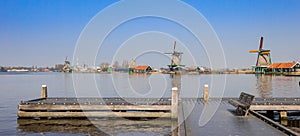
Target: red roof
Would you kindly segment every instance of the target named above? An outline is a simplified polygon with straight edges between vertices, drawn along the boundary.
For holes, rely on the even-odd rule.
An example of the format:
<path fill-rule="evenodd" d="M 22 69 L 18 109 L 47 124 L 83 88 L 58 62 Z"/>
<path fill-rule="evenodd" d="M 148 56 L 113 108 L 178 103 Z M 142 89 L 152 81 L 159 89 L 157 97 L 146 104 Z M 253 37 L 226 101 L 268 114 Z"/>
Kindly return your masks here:
<path fill-rule="evenodd" d="M 286 63 L 275 63 L 271 64 L 268 68 L 272 68 L 270 69 L 275 68 L 280 68 L 278 69 L 283 68 L 292 68 L 298 63 L 296 62 L 288 62 Z"/>
<path fill-rule="evenodd" d="M 150 66 L 138 66 L 134 68 L 136 69 L 134 70 L 145 70 Z"/>

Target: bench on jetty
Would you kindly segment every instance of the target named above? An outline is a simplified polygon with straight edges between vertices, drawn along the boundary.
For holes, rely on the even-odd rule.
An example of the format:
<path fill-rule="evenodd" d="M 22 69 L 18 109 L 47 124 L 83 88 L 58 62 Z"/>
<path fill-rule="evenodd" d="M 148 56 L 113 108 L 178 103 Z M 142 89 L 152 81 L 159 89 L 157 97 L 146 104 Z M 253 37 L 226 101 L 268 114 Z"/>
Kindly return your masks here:
<path fill-rule="evenodd" d="M 254 98 L 254 96 L 243 92 L 242 91 L 239 97 L 239 99 L 235 100 L 234 99 L 230 99 L 228 102 L 232 105 L 236 107 L 237 107 L 236 112 L 238 115 L 242 115 L 247 116 L 249 110 L 251 105 Z"/>
<path fill-rule="evenodd" d="M 25 101 L 20 102 L 18 106 L 18 118 L 45 118 L 49 117 L 66 118 L 74 118 L 97 117 L 131 117 L 154 118 L 159 117 L 178 118 L 178 88 L 176 87 L 172 88 L 172 98 L 47 98 L 47 87 L 43 86 L 41 98 L 33 100 Z"/>

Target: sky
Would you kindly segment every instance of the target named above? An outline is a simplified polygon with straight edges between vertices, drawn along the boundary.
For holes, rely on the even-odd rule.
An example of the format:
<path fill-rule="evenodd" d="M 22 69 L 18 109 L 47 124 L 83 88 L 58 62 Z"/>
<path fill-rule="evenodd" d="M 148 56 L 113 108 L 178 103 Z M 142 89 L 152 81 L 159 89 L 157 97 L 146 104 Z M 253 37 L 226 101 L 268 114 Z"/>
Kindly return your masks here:
<path fill-rule="evenodd" d="M 87 26 L 95 19 L 97 15 L 118 1 L 108 0 L 25 0 L 0 0 L 0 66 L 53 66 L 56 64 L 64 62 L 66 55 L 74 63 L 75 60 L 82 64 L 86 62 L 80 58 L 73 58 L 78 40 Z M 260 36 L 264 36 L 264 48 L 271 50 L 272 62 L 300 61 L 299 49 L 300 11 L 300 0 L 184 0 L 183 2 L 189 5 L 202 15 L 210 25 L 218 37 L 223 49 L 226 62 L 226 68 L 249 68 L 256 63 L 256 55 L 247 52 L 252 49 L 258 49 Z M 201 43 L 197 43 L 197 39 L 181 25 L 167 19 L 154 17 L 142 17 L 123 22 L 108 35 L 97 52 L 95 65 L 105 61 L 112 62 L 117 60 L 120 64 L 125 59 L 129 61 L 135 58 L 138 64 L 150 64 L 156 67 L 165 67 L 170 60 L 162 53 L 172 51 L 173 42 L 177 40 L 177 49 L 183 52 L 182 63 L 189 65 L 194 65 L 209 66 L 211 59 L 217 57 L 206 52 L 206 45 Z M 186 16 L 176 12 L 181 10 L 181 6 L 176 9 L 171 9 L 179 16 Z M 151 53 L 141 54 L 140 48 L 146 49 Z M 102 27 L 108 26 L 110 22 L 106 22 Z M 119 12 L 120 16 L 126 13 Z M 134 10 L 128 7 L 128 11 Z M 162 13 L 165 9 L 160 9 Z M 111 16 L 112 19 L 117 16 Z"/>

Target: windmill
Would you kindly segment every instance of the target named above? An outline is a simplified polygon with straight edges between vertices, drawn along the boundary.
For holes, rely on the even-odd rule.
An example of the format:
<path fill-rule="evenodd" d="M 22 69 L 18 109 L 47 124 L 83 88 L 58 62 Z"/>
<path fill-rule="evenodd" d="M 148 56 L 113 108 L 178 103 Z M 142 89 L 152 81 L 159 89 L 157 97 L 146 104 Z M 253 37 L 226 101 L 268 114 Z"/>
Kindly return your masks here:
<path fill-rule="evenodd" d="M 185 65 L 181 65 L 181 57 L 183 53 L 184 52 L 180 52 L 176 51 L 176 42 L 175 40 L 174 45 L 173 52 L 164 53 L 167 54 L 171 54 L 172 56 L 171 64 L 169 65 L 168 65 L 171 71 L 178 70 L 178 68 L 183 66 Z"/>
<path fill-rule="evenodd" d="M 136 64 L 135 60 L 132 59 L 130 62 L 129 66 L 128 66 L 130 74 L 131 73 L 133 73 L 136 66 Z M 124 62 L 123 61 L 123 63 L 124 63 Z"/>
<path fill-rule="evenodd" d="M 71 66 L 70 65 L 70 61 L 68 61 L 68 57 L 66 57 L 65 62 L 63 69 L 64 72 L 72 72 Z"/>
<path fill-rule="evenodd" d="M 256 73 L 261 73 L 265 72 L 265 70 L 268 66 L 272 64 L 270 53 L 270 50 L 264 50 L 263 47 L 263 37 L 261 37 L 259 49 L 257 50 L 251 50 L 248 52 L 253 53 L 257 53 L 258 55 L 256 65 L 254 68 Z"/>

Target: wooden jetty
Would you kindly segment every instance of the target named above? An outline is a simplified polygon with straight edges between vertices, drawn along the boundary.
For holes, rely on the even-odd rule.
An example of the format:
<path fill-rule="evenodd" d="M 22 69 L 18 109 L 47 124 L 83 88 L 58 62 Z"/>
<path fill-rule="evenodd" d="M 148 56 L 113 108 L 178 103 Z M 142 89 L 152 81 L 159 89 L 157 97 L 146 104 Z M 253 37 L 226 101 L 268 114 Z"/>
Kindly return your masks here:
<path fill-rule="evenodd" d="M 231 135 L 251 135 L 255 134 L 274 135 L 278 135 L 277 129 L 289 135 L 298 135 L 298 134 L 275 122 L 261 115 L 256 111 L 279 111 L 283 116 L 286 111 L 300 111 L 300 98 L 254 98 L 248 112 L 255 116 L 240 117 L 228 111 L 234 108 L 227 102 L 230 100 L 237 100 L 240 98 L 209 98 L 209 90 L 206 84 L 204 88 L 203 98 L 179 98 L 178 88 L 172 88 L 172 94 L 171 98 L 52 98 L 47 96 L 47 87 L 43 86 L 41 98 L 27 101 L 20 102 L 18 106 L 18 114 L 19 120 L 26 118 L 103 118 L 119 117 L 150 118 L 167 118 L 174 119 L 170 126 L 173 134 L 184 135 L 195 135 L 199 134 L 216 135 L 222 134 Z M 215 115 L 211 120 L 212 123 L 208 123 L 205 127 L 199 128 L 198 123 L 199 117 L 206 105 L 220 105 Z M 250 128 L 264 129 L 262 133 L 255 130 L 247 130 Z M 272 125 L 271 126 L 264 124 L 258 121 L 258 118 Z M 219 132 L 206 131 L 206 129 L 216 129 L 220 130 L 220 134 Z M 178 124 L 180 120 L 184 120 L 182 124 Z M 242 121 L 248 123 L 238 123 Z M 222 132 L 221 130 L 227 131 L 226 133 Z M 191 114 L 187 112 L 191 110 Z M 249 131 L 254 131 L 256 132 L 247 132 Z M 216 125 L 215 122 L 219 122 Z M 23 127 L 26 131 L 26 127 Z"/>
<path fill-rule="evenodd" d="M 47 87 L 43 85 L 42 89 L 41 98 L 22 102 L 18 106 L 18 118 L 31 118 L 38 117 L 42 118 L 47 117 L 57 117 L 70 118 L 93 117 L 165 117 L 178 118 L 178 88 L 172 88 L 172 98 L 47 98 Z"/>
<path fill-rule="evenodd" d="M 273 111 L 299 111 L 300 109 L 300 98 L 254 98 L 254 103 L 253 101 L 250 107 L 250 110 L 259 111 L 259 110 L 268 111 L 268 110 Z"/>
<path fill-rule="evenodd" d="M 105 99 L 97 98 L 43 98 L 19 103 L 19 108 L 18 117 L 22 118 L 23 117 L 170 117 L 171 115 L 170 110 L 171 112 L 171 100 L 167 99 L 146 99 L 126 98 L 127 100 L 120 98 L 103 98 Z M 137 101 L 136 103 L 130 103 L 127 101 Z"/>

